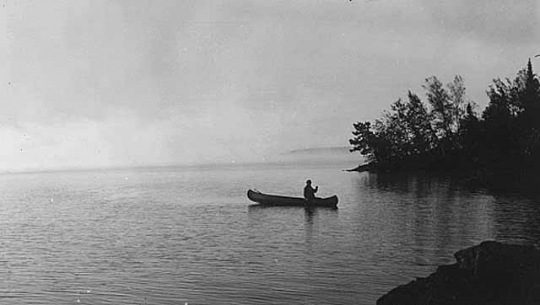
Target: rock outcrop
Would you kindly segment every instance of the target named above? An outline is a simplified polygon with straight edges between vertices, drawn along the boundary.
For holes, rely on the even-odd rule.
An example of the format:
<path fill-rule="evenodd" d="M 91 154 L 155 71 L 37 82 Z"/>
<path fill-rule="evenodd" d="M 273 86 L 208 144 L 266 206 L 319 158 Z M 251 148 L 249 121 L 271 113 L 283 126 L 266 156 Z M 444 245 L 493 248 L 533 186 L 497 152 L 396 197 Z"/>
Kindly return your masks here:
<path fill-rule="evenodd" d="M 487 304 L 491 305 L 508 304 L 540 304 L 540 249 L 530 246 L 510 245 L 492 241 L 488 241 L 476 246 L 455 252 L 456 263 L 452 265 L 442 266 L 434 273 L 425 278 L 419 278 L 407 284 L 397 287 L 377 300 L 377 305 L 428 305 L 441 304 L 480 305 Z"/>

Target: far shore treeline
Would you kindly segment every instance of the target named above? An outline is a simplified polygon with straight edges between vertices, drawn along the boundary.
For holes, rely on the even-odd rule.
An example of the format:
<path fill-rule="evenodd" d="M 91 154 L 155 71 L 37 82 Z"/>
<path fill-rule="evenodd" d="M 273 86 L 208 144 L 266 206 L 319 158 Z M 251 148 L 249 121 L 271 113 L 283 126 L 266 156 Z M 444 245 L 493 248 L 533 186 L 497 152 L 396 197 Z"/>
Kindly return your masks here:
<path fill-rule="evenodd" d="M 368 163 L 355 170 L 384 171 L 417 170 L 452 172 L 458 173 L 469 181 L 491 186 L 503 186 L 537 188 L 540 169 L 540 83 L 529 58 L 527 66 L 518 72 L 514 79 L 494 79 L 487 91 L 489 102 L 487 106 L 481 113 L 477 113 L 476 104 L 466 98 L 466 90 L 463 78 L 457 75 L 449 84 L 445 85 L 435 76 L 427 78 L 423 86 L 426 91 L 427 103 L 422 101 L 418 95 L 409 91 L 406 99 L 398 99 L 382 117 L 374 122 L 358 122 L 354 124 L 353 137 L 349 141 L 352 146 L 351 152 L 358 151 L 366 158 Z"/>

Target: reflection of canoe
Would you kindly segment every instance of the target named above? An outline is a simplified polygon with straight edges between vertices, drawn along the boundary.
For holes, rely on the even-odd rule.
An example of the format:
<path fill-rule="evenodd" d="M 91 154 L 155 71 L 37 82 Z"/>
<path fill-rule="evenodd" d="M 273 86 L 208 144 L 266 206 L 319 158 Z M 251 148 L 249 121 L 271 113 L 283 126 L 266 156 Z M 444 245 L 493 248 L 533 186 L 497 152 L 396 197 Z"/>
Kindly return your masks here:
<path fill-rule="evenodd" d="M 313 199 L 308 202 L 306 199 L 298 197 L 290 197 L 274 195 L 270 195 L 259 192 L 258 191 L 248 190 L 247 195 L 250 200 L 258 203 L 263 205 L 284 206 L 312 206 L 333 207 L 337 207 L 338 197 L 334 195 L 334 196 L 326 198 L 317 198 Z"/>

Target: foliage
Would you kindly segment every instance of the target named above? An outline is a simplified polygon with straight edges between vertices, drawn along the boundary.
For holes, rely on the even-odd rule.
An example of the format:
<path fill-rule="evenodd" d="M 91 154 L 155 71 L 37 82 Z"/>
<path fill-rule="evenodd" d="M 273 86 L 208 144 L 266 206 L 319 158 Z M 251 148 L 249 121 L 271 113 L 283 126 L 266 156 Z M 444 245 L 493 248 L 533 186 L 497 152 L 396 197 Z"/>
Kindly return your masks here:
<path fill-rule="evenodd" d="M 432 108 L 433 123 L 436 129 L 438 136 L 442 138 L 450 138 L 452 135 L 452 131 L 454 108 L 450 100 L 450 95 L 443 85 L 436 77 L 433 76 L 426 79 L 426 83 L 423 87 L 427 92 L 427 99 Z"/>
<path fill-rule="evenodd" d="M 373 125 L 369 122 L 359 122 L 354 125 L 353 138 L 349 141 L 352 146 L 351 151 L 358 151 L 380 169 L 392 170 L 408 168 L 417 169 L 449 169 L 478 171 L 496 176 L 501 173 L 520 174 L 540 171 L 540 81 L 533 71 L 530 59 L 527 67 L 519 72 L 514 80 L 506 79 L 494 79 L 486 92 L 489 102 L 480 117 L 474 110 L 474 102 L 467 101 L 463 77 L 455 76 L 452 82 L 444 86 L 440 80 L 433 76 L 426 79 L 423 87 L 426 91 L 427 103 L 423 102 L 417 95 L 409 91 L 406 100 L 399 99 L 390 106 L 390 110 L 384 113 L 382 119 L 376 120 Z"/>

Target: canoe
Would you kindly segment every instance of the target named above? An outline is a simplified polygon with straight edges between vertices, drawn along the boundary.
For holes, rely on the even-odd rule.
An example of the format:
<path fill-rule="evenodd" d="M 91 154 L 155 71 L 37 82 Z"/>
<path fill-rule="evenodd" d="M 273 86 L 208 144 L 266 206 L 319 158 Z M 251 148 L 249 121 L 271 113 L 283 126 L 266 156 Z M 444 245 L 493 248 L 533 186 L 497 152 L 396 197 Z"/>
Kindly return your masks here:
<path fill-rule="evenodd" d="M 330 197 L 324 198 L 317 198 L 313 199 L 308 202 L 306 199 L 299 197 L 291 197 L 265 194 L 258 191 L 255 191 L 250 189 L 247 193 L 247 197 L 252 201 L 263 205 L 282 206 L 293 206 L 326 207 L 337 207 L 338 197 L 334 195 Z"/>

